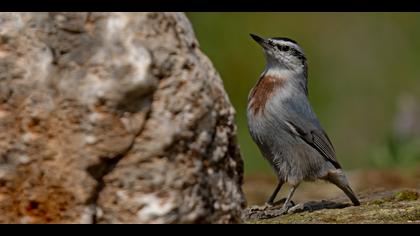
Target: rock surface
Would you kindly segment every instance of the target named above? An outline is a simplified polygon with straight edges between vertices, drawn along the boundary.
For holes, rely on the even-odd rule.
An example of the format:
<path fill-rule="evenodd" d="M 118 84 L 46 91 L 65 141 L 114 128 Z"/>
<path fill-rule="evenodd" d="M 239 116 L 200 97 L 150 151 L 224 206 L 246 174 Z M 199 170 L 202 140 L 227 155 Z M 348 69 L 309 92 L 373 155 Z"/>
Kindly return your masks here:
<path fill-rule="evenodd" d="M 235 138 L 234 111 L 223 88 L 223 84 L 208 58 L 200 50 L 189 22 L 183 13 L 0 13 L 0 223 L 232 223 L 240 221 L 240 215 L 245 202 L 241 188 L 243 176 L 243 164 Z"/>
<path fill-rule="evenodd" d="M 375 224 L 380 223 L 411 223 L 420 224 L 420 190 L 416 189 L 402 189 L 390 191 L 380 191 L 366 192 L 360 195 L 361 202 L 361 206 L 353 206 L 347 202 L 347 199 L 334 199 L 331 201 L 309 202 L 298 204 L 290 209 L 286 214 L 281 209 L 281 204 L 275 206 L 271 208 L 263 210 L 248 209 L 244 210 L 243 214 L 244 222 L 252 224 L 265 224 L 314 223 L 371 223 Z"/>

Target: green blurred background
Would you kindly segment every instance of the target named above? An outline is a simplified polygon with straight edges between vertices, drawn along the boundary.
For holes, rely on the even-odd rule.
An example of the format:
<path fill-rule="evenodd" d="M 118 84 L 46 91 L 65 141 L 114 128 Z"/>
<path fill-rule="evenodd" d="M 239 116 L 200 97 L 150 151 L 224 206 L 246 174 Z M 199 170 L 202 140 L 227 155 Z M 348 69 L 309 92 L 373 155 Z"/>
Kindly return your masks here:
<path fill-rule="evenodd" d="M 248 93 L 256 82 L 264 68 L 265 62 L 261 48 L 249 37 L 249 32 L 265 37 L 288 37 L 297 41 L 305 50 L 309 63 L 309 97 L 315 111 L 334 144 L 339 160 L 346 169 L 380 168 L 397 167 L 408 168 L 420 165 L 420 17 L 419 13 L 186 13 L 192 23 L 201 48 L 212 61 L 221 75 L 226 89 L 237 112 L 238 137 L 245 163 L 245 173 L 250 174 L 258 172 L 271 173 L 271 169 L 263 159 L 248 133 L 246 121 L 246 106 Z"/>

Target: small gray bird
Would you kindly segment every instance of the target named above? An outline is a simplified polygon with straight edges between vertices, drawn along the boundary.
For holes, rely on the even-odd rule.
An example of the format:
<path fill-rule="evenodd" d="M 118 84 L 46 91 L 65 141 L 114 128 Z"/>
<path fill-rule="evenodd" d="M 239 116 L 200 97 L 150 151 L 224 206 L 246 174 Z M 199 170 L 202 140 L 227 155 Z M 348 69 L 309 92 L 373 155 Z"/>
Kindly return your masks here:
<path fill-rule="evenodd" d="M 361 204 L 350 187 L 346 177 L 336 157 L 332 143 L 323 129 L 308 101 L 307 74 L 307 60 L 301 47 L 293 40 L 286 38 L 274 38 L 264 39 L 251 33 L 252 38 L 263 47 L 266 60 L 266 67 L 257 83 L 251 91 L 248 97 L 247 117 L 249 131 L 254 141 L 258 146 L 263 156 L 268 160 L 278 177 L 278 184 L 266 203 L 266 206 L 272 206 L 277 194 L 284 183 L 289 183 L 292 187 L 282 208 L 287 211 L 292 197 L 299 184 L 303 181 L 313 181 L 320 179 L 328 181 L 339 187 L 350 199 L 355 206 Z"/>

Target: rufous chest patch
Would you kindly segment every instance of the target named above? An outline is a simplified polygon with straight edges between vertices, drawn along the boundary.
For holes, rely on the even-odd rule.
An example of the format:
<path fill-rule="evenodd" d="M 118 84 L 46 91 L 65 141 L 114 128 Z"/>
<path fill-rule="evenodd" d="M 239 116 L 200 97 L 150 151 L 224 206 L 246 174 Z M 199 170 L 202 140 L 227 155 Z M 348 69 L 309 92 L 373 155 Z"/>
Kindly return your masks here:
<path fill-rule="evenodd" d="M 259 114 L 264 111 L 264 109 L 269 99 L 273 97 L 276 90 L 284 86 L 285 81 L 283 80 L 285 79 L 278 78 L 271 76 L 264 76 L 259 79 L 259 80 L 256 85 L 251 91 L 249 99 L 249 108 L 252 112 L 254 116 L 255 116 Z"/>

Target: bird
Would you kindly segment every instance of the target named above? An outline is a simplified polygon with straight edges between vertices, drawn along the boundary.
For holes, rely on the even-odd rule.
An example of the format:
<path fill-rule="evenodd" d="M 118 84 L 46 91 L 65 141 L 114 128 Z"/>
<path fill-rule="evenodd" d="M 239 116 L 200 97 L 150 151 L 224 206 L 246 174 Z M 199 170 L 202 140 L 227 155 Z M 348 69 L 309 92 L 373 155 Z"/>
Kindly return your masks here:
<path fill-rule="evenodd" d="M 350 186 L 342 167 L 336 157 L 336 153 L 331 141 L 323 128 L 311 106 L 308 97 L 308 63 L 302 47 L 294 40 L 284 37 L 275 37 L 265 39 L 254 34 L 249 34 L 263 49 L 266 62 L 266 66 L 259 79 L 248 95 L 247 114 L 248 129 L 251 137 L 258 147 L 262 155 L 270 164 L 277 176 L 277 185 L 265 204 L 265 209 L 272 206 L 277 195 L 284 183 L 290 184 L 291 188 L 282 207 L 286 212 L 291 207 L 293 194 L 301 182 L 312 182 L 318 180 L 324 180 L 335 185 L 343 191 L 356 207 L 361 204 Z"/>

